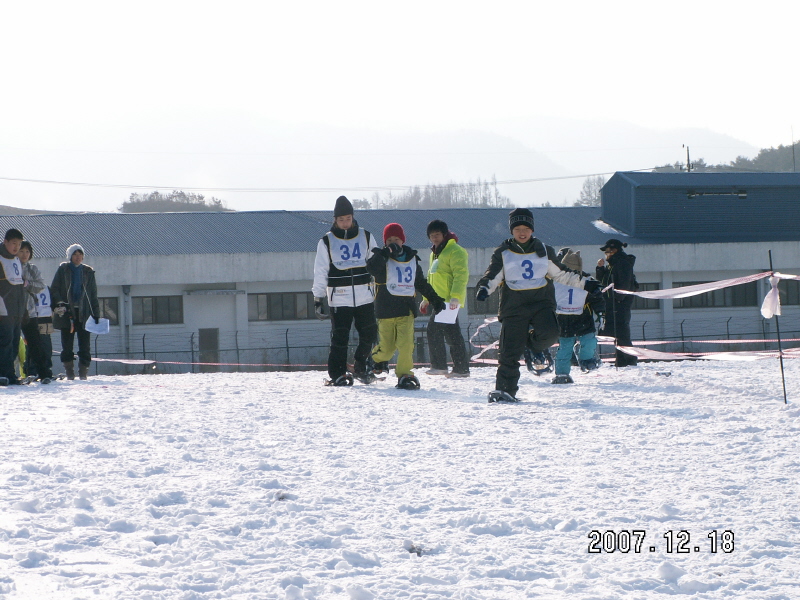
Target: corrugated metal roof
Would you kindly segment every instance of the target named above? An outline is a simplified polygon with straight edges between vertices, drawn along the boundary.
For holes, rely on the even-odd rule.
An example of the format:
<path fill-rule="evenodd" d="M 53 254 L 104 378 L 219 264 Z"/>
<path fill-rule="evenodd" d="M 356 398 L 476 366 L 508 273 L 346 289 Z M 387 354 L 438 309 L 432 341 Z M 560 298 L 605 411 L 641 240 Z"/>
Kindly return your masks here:
<path fill-rule="evenodd" d="M 0 216 L 0 232 L 15 226 L 30 240 L 38 257 L 62 257 L 69 244 L 78 243 L 84 246 L 89 262 L 92 256 L 202 254 L 211 253 L 255 253 L 313 251 L 319 239 L 332 225 L 332 211 L 261 211 L 257 212 L 206 212 L 129 214 L 117 213 L 83 213 Z M 494 247 L 510 235 L 508 228 L 508 209 L 439 209 L 435 210 L 361 210 L 355 215 L 360 225 L 373 233 L 380 243 L 384 226 L 396 221 L 404 227 L 409 245 L 418 249 L 427 247 L 426 226 L 432 219 L 443 219 L 458 236 L 461 244 L 468 248 Z M 601 244 L 610 236 L 591 225 L 601 215 L 598 207 L 571 207 L 566 208 L 533 208 L 537 236 L 552 246 Z"/>
<path fill-rule="evenodd" d="M 761 172 L 757 173 L 735 172 L 700 173 L 694 172 L 672 173 L 632 172 L 619 172 L 614 175 L 624 177 L 635 185 L 641 187 L 679 187 L 683 188 L 700 186 L 707 187 L 734 187 L 738 186 L 757 187 L 800 187 L 800 173 L 776 172 Z"/>

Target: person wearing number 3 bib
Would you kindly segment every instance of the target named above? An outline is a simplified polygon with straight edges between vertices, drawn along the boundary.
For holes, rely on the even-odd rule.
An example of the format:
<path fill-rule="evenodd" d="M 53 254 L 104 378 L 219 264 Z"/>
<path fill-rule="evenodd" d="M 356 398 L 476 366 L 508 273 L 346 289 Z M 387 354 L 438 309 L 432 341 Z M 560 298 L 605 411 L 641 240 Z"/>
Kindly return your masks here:
<path fill-rule="evenodd" d="M 419 390 L 420 384 L 413 372 L 414 320 L 417 314 L 415 295 L 419 290 L 437 313 L 445 308 L 445 301 L 438 295 L 427 281 L 421 268 L 417 251 L 405 245 L 405 232 L 399 223 L 390 223 L 383 230 L 384 248 L 375 248 L 367 263 L 368 270 L 374 277 L 377 289 L 375 308 L 379 332 L 379 342 L 373 351 L 374 373 L 388 372 L 388 361 L 398 350 L 398 356 L 395 373 L 398 378 L 397 387 L 401 389 Z"/>
<path fill-rule="evenodd" d="M 6 233 L 0 249 L 0 385 L 14 385 L 19 383 L 14 364 L 18 351 L 21 332 L 21 324 L 27 308 L 27 300 L 24 288 L 23 270 L 22 265 L 17 255 L 21 247 L 23 236 L 19 230 L 11 228 Z"/>
<path fill-rule="evenodd" d="M 52 314 L 49 289 L 45 283 L 38 267 L 30 262 L 34 255 L 32 244 L 28 241 L 23 241 L 18 256 L 23 266 L 23 277 L 26 282 L 28 321 L 21 327 L 27 346 L 27 355 L 25 363 L 25 371 L 28 376 L 36 376 L 44 384 L 50 383 L 52 379 L 52 345 L 51 334 L 53 330 L 52 321 Z"/>
<path fill-rule="evenodd" d="M 328 360 L 328 374 L 333 385 L 352 385 L 352 378 L 347 375 L 347 354 L 351 325 L 355 325 L 359 340 L 354 356 L 353 376 L 368 383 L 367 364 L 372 347 L 377 337 L 372 279 L 366 267 L 367 260 L 377 246 L 371 234 L 359 226 L 354 217 L 353 206 L 345 196 L 339 196 L 334 207 L 334 222 L 329 232 L 321 238 L 317 245 L 312 290 L 317 318 L 326 318 L 324 298 L 330 308 L 331 330 L 331 342 Z"/>
<path fill-rule="evenodd" d="M 559 339 L 559 327 L 556 316 L 556 301 L 553 281 L 569 286 L 592 292 L 600 287 L 596 280 L 568 270 L 557 259 L 555 250 L 533 236 L 534 226 L 533 214 L 529 209 L 519 208 L 509 213 L 509 228 L 513 237 L 504 241 L 494 252 L 489 266 L 477 284 L 478 290 L 475 300 L 484 301 L 495 289 L 500 288 L 499 318 L 501 325 L 498 366 L 495 391 L 489 394 L 489 401 L 516 401 L 520 371 L 519 359 L 528 343 L 534 353 L 534 362 Z"/>

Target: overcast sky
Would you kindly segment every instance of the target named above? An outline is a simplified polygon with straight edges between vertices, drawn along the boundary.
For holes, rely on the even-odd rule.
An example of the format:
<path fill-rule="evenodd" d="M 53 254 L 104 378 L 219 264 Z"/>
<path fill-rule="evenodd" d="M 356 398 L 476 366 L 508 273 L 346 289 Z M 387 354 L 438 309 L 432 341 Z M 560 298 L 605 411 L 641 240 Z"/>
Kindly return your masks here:
<path fill-rule="evenodd" d="M 729 3 L 694 0 L 690 2 L 420 2 L 160 2 L 8 2 L 0 13 L 0 178 L 138 185 L 224 188 L 209 193 L 240 209 L 323 208 L 337 191 L 311 192 L 287 207 L 289 193 L 242 194 L 225 188 L 309 187 L 304 180 L 274 177 L 266 170 L 208 169 L 209 157 L 251 157 L 276 152 L 275 146 L 260 146 L 244 123 L 254 123 L 259 132 L 302 125 L 308 135 L 288 153 L 297 166 L 312 155 L 338 152 L 330 140 L 314 140 L 314 126 L 335 127 L 397 133 L 490 128 L 497 119 L 567 119 L 604 122 L 620 121 L 659 131 L 675 128 L 705 128 L 758 148 L 791 144 L 792 126 L 800 137 L 800 107 L 795 69 L 798 5 L 792 2 Z M 135 189 L 91 188 L 0 180 L 0 204 L 71 210 L 114 210 Z M 377 186 L 420 183 L 397 174 L 392 181 L 364 183 Z M 345 147 L 340 152 L 358 162 L 361 148 Z M 342 186 L 341 181 L 321 182 L 316 178 L 314 188 Z M 576 150 L 603 152 L 602 147 L 588 148 L 575 138 Z M 492 176 L 477 171 L 467 178 Z M 741 152 L 731 147 L 730 160 Z"/>

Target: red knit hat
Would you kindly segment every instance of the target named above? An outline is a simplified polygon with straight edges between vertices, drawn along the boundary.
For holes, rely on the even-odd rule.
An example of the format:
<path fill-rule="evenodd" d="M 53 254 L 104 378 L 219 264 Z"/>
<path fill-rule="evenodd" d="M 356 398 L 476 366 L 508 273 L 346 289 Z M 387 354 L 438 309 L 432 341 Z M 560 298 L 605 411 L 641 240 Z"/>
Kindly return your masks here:
<path fill-rule="evenodd" d="M 402 243 L 405 243 L 406 239 L 405 236 L 404 231 L 401 225 L 397 223 L 391 223 L 386 225 L 383 231 L 383 235 L 384 245 L 388 237 L 397 237 L 401 239 Z"/>

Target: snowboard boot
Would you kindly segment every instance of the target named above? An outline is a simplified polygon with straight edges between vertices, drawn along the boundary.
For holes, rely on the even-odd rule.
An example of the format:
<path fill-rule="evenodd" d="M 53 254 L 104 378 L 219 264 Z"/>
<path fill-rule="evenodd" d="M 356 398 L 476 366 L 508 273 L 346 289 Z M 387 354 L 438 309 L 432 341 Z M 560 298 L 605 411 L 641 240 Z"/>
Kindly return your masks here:
<path fill-rule="evenodd" d="M 88 373 L 89 365 L 79 364 L 79 376 L 80 380 L 87 380 L 88 378 Z"/>
<path fill-rule="evenodd" d="M 557 374 L 551 383 L 554 384 L 570 384 L 574 383 L 574 382 L 570 375 L 566 374 Z"/>
<path fill-rule="evenodd" d="M 420 382 L 415 376 L 411 375 L 403 375 L 398 379 L 398 383 L 395 388 L 401 389 L 412 390 L 416 390 L 420 389 Z"/>
<path fill-rule="evenodd" d="M 518 400 L 512 395 L 507 392 L 499 390 L 495 390 L 488 394 L 488 403 L 518 402 Z"/>
<path fill-rule="evenodd" d="M 67 379 L 70 380 L 75 380 L 74 362 L 69 362 L 67 363 L 63 363 L 65 370 Z"/>

